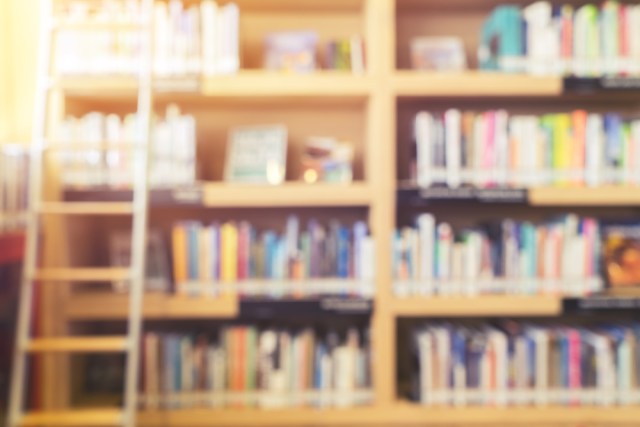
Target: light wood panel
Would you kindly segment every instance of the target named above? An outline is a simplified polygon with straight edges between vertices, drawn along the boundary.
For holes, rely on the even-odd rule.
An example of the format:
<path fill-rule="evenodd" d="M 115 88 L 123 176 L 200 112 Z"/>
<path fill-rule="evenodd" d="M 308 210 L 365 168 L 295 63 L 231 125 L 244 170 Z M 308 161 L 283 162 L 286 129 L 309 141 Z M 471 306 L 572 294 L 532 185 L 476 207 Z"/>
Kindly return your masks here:
<path fill-rule="evenodd" d="M 70 427 L 113 426 L 122 425 L 123 415 L 122 410 L 112 409 L 102 409 L 90 410 L 84 409 L 83 410 L 52 412 L 35 412 L 26 414 L 20 421 L 18 425 L 29 426 L 61 426 Z"/>
<path fill-rule="evenodd" d="M 596 188 L 552 187 L 546 187 L 534 188 L 529 191 L 529 199 L 531 205 L 538 206 L 594 206 L 598 207 L 611 206 L 636 206 L 640 205 L 640 188 L 629 186 L 605 186 Z"/>
<path fill-rule="evenodd" d="M 559 297 L 543 296 L 526 296 L 490 295 L 474 297 L 434 297 L 430 298 L 420 297 L 395 298 L 391 304 L 393 314 L 398 317 L 470 317 L 493 316 L 552 316 L 559 315 L 562 310 L 562 301 Z"/>
<path fill-rule="evenodd" d="M 279 186 L 261 186 L 237 184 L 209 183 L 204 185 L 203 204 L 209 207 L 273 207 L 280 206 L 284 207 L 307 206 L 368 206 L 371 201 L 373 194 L 371 187 L 363 182 L 356 182 L 352 184 L 307 184 L 300 182 L 289 182 Z"/>
<path fill-rule="evenodd" d="M 26 346 L 26 350 L 30 352 L 42 352 L 46 353 L 51 352 L 124 352 L 128 346 L 127 337 L 120 337 L 110 336 L 108 337 L 72 337 L 50 338 L 44 338 L 32 339 Z"/>
<path fill-rule="evenodd" d="M 237 296 L 233 294 L 224 294 L 215 298 L 208 298 L 204 297 L 194 298 L 153 293 L 147 293 L 144 298 L 143 307 L 143 315 L 145 319 L 201 319 L 232 318 L 238 315 L 238 303 Z M 128 294 L 116 294 L 112 292 L 73 293 L 67 300 L 63 310 L 65 317 L 69 320 L 125 320 L 128 314 Z"/>
<path fill-rule="evenodd" d="M 509 97 L 528 97 L 557 96 L 562 94 L 562 79 L 558 77 L 535 77 L 526 75 L 485 72 L 481 71 L 469 71 L 458 73 L 444 73 L 421 71 L 397 71 L 393 77 L 393 89 L 398 96 L 413 97 L 429 96 L 436 97 L 476 97 L 480 96 Z"/>

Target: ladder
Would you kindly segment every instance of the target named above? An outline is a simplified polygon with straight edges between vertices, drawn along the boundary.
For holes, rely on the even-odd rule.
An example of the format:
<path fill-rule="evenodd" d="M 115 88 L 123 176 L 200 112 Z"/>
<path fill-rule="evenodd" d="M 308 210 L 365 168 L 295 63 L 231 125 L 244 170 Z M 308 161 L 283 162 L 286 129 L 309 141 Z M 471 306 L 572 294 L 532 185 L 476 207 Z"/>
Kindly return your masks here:
<path fill-rule="evenodd" d="M 64 79 L 52 72 L 52 52 L 57 31 L 70 25 L 74 30 L 96 31 L 91 25 L 66 23 L 54 19 L 54 3 L 65 0 L 45 0 L 40 2 L 41 10 L 36 101 L 33 119 L 33 138 L 31 148 L 29 195 L 26 248 L 21 285 L 7 427 L 30 426 L 116 426 L 133 427 L 136 423 L 136 415 L 140 356 L 139 349 L 142 324 L 142 304 L 145 273 L 145 261 L 149 191 L 148 170 L 152 99 L 152 23 L 153 0 L 142 0 L 142 20 L 134 25 L 99 25 L 99 29 L 139 31 L 141 47 L 137 97 L 138 127 L 136 141 L 131 141 L 133 157 L 133 198 L 131 202 L 45 202 L 42 195 L 43 157 L 46 152 L 65 147 L 64 141 L 48 140 L 48 102 L 53 90 L 64 90 Z M 27 356 L 39 353 L 90 353 L 118 352 L 126 354 L 126 364 L 123 408 L 84 410 L 67 409 L 48 412 L 25 412 L 27 369 Z M 124 279 L 129 281 L 129 306 L 127 334 L 123 336 L 114 336 L 39 338 L 32 336 L 34 281 L 39 281 L 41 285 L 52 286 L 56 283 L 97 282 Z M 78 268 L 38 269 L 40 221 L 42 215 L 128 215 L 132 217 L 131 268 Z M 82 144 L 68 144 L 77 148 L 82 150 Z M 100 78 L 96 76 L 96 88 L 100 83 Z"/>

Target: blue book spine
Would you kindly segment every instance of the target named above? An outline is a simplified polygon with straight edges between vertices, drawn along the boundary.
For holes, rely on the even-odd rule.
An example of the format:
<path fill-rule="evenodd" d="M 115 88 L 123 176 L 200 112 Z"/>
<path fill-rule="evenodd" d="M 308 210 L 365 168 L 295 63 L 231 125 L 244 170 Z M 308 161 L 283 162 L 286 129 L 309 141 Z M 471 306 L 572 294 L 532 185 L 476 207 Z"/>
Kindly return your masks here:
<path fill-rule="evenodd" d="M 605 165 L 612 167 L 617 167 L 621 165 L 623 151 L 622 146 L 622 122 L 621 117 L 617 114 L 609 113 L 604 115 L 604 125 L 606 138 L 605 149 Z"/>
<path fill-rule="evenodd" d="M 201 227 L 197 224 L 190 224 L 187 229 L 188 239 L 188 250 L 189 254 L 188 259 L 189 280 L 197 280 L 199 277 L 199 271 L 198 267 L 199 261 L 199 246 L 198 235 Z"/>
<path fill-rule="evenodd" d="M 338 241 L 338 278 L 349 278 L 349 261 L 350 263 L 349 255 L 349 229 L 341 226 L 339 230 Z"/>

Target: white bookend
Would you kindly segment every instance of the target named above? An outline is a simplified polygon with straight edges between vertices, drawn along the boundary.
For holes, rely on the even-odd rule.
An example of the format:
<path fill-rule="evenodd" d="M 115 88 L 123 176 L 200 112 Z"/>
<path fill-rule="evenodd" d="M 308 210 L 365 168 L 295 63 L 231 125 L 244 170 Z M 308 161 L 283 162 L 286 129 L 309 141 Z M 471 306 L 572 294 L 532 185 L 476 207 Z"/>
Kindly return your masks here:
<path fill-rule="evenodd" d="M 460 168 L 461 170 L 461 112 L 456 109 L 450 109 L 445 112 L 445 143 L 446 157 L 447 185 L 451 188 L 458 188 L 461 183 Z"/>

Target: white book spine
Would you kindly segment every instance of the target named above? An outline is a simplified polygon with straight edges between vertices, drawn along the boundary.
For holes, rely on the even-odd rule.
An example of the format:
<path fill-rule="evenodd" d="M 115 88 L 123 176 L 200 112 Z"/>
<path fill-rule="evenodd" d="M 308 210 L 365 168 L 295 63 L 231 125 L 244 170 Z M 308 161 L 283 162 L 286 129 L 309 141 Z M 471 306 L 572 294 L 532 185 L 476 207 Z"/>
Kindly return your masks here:
<path fill-rule="evenodd" d="M 434 257 L 435 219 L 433 215 L 429 214 L 421 214 L 417 220 L 420 251 L 419 269 L 419 278 L 422 282 L 424 286 L 422 287 L 423 291 L 427 296 L 433 294 L 433 287 L 434 273 L 433 275 Z"/>
<path fill-rule="evenodd" d="M 451 188 L 458 188 L 461 183 L 460 168 L 461 170 L 461 114 L 459 110 L 455 109 L 450 109 L 445 112 L 445 129 L 446 159 L 447 185 Z"/>
<path fill-rule="evenodd" d="M 428 112 L 419 112 L 415 119 L 414 129 L 417 147 L 417 183 L 419 187 L 424 188 L 430 187 L 433 181 L 431 175 L 431 170 L 433 167 L 433 147 L 434 141 L 432 140 L 433 130 L 433 118 Z"/>

